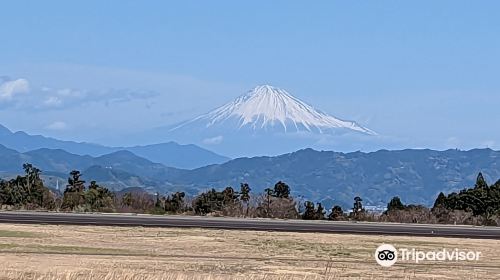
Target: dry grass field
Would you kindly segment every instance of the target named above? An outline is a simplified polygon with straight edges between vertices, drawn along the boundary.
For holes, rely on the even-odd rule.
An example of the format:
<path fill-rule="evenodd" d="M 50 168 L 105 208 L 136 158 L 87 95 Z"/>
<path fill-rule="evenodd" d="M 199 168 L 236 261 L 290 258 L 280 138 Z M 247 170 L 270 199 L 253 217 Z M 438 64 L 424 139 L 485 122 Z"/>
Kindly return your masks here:
<path fill-rule="evenodd" d="M 500 279 L 500 242 L 495 240 L 399 237 L 298 233 L 187 229 L 145 228 L 135 227 L 56 226 L 52 225 L 22 225 L 0 224 L 0 279 L 53 280 L 99 279 L 103 280 L 206 279 L 394 279 Z M 422 264 L 398 263 L 390 268 L 383 268 L 377 265 L 373 257 L 374 251 L 381 243 L 390 243 L 398 247 L 413 247 L 421 250 L 430 249 L 470 249 L 482 252 L 482 259 L 476 263 L 426 263 Z"/>

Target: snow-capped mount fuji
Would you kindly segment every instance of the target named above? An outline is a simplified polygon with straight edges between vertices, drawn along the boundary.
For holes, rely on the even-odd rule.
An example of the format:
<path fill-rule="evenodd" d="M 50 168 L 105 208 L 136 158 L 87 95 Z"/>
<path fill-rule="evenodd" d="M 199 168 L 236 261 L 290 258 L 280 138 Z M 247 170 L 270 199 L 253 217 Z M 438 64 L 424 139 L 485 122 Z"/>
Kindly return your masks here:
<path fill-rule="evenodd" d="M 234 130 L 240 130 L 243 128 L 249 128 L 255 131 L 259 130 L 274 131 L 282 130 L 283 133 L 297 132 L 330 133 L 338 129 L 347 129 L 375 136 L 375 132 L 359 125 L 355 122 L 342 120 L 319 111 L 290 94 L 285 90 L 268 85 L 262 85 L 256 87 L 245 94 L 226 104 L 206 114 L 172 128 L 171 131 L 182 129 L 197 124 L 201 124 L 209 129 L 216 126 L 225 126 L 228 128 L 232 126 Z"/>
<path fill-rule="evenodd" d="M 210 112 L 185 122 L 170 127 L 157 129 L 154 137 L 161 137 L 161 141 L 170 140 L 177 141 L 181 143 L 194 143 L 206 148 L 231 157 L 263 155 L 275 155 L 291 152 L 303 148 L 332 149 L 345 151 L 358 150 L 364 148 L 359 145 L 359 139 L 371 139 L 375 132 L 352 121 L 348 121 L 337 118 L 322 112 L 293 96 L 285 90 L 268 85 L 262 85 L 256 87 L 232 101 Z"/>

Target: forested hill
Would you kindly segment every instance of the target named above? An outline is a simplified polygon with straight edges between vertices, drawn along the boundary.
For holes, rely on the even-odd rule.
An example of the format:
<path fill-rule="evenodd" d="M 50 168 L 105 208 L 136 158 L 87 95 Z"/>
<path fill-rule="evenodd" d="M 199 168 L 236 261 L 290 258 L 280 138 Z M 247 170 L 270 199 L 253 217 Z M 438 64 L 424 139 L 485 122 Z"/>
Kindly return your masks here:
<path fill-rule="evenodd" d="M 220 165 L 212 165 L 192 170 L 185 170 L 169 168 L 136 156 L 132 153 L 123 151 L 100 157 L 79 156 L 62 151 L 45 149 L 24 153 L 20 153 L 0 146 L 0 173 L 21 173 L 20 166 L 27 161 L 42 169 L 45 176 L 55 171 L 64 180 L 70 170 L 82 170 L 83 179 L 93 178 L 114 190 L 132 187 L 146 187 L 148 191 L 170 192 L 183 191 L 193 195 L 211 188 L 222 189 L 228 186 L 236 187 L 243 183 L 248 183 L 256 192 L 260 192 L 280 181 L 285 181 L 290 185 L 294 196 L 300 196 L 329 206 L 335 204 L 352 207 L 352 199 L 356 196 L 362 196 L 366 205 L 384 205 L 394 196 L 398 196 L 407 203 L 431 206 L 440 192 L 449 193 L 473 185 L 479 172 L 483 173 L 488 182 L 493 183 L 500 177 L 500 152 L 484 149 L 465 151 L 453 150 L 441 151 L 423 150 L 381 151 L 370 153 L 357 152 L 351 153 L 326 152 L 307 149 L 275 157 L 239 158 Z"/>
<path fill-rule="evenodd" d="M 349 153 L 328 152 L 307 149 L 275 157 L 261 157 L 236 159 L 220 165 L 214 165 L 197 169 L 169 180 L 175 184 L 202 188 L 206 186 L 235 186 L 242 182 L 247 182 L 256 190 L 262 190 L 280 180 L 286 181 L 291 187 L 294 193 L 316 201 L 323 201 L 333 204 L 351 206 L 353 197 L 359 195 L 370 205 L 384 205 L 393 196 L 403 197 L 406 202 L 431 206 L 439 192 L 447 193 L 459 190 L 474 184 L 477 175 L 481 170 L 488 181 L 494 183 L 500 176 L 500 152 L 487 149 L 479 149 L 467 151 L 451 150 L 444 151 L 422 150 L 381 151 L 370 153 L 357 152 Z"/>

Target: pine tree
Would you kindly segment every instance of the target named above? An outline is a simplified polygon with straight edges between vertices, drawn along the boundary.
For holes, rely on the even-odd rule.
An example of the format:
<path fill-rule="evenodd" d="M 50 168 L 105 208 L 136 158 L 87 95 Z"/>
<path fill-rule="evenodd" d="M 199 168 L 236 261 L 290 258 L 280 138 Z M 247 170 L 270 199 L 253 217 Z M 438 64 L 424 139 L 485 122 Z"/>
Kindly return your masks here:
<path fill-rule="evenodd" d="M 240 198 L 243 203 L 246 210 L 244 210 L 244 216 L 248 216 L 249 209 L 250 193 L 251 189 L 248 183 L 241 183 L 240 188 Z"/>
<path fill-rule="evenodd" d="M 443 192 L 440 192 L 433 206 L 433 209 L 441 208 L 442 207 L 446 207 L 446 201 L 447 199 Z"/>
<path fill-rule="evenodd" d="M 243 182 L 240 186 L 240 198 L 243 202 L 248 203 L 250 199 L 250 193 L 251 189 L 249 185 L 250 184 L 244 183 Z"/>
<path fill-rule="evenodd" d="M 177 213 L 183 210 L 184 201 L 185 193 L 183 192 L 177 192 L 167 196 L 164 203 L 165 207 L 165 211 L 173 213 Z"/>
<path fill-rule="evenodd" d="M 232 187 L 226 187 L 222 192 L 223 198 L 223 202 L 224 206 L 231 205 L 237 202 L 239 198 L 239 196 L 234 190 Z"/>
<path fill-rule="evenodd" d="M 319 203 L 318 202 L 317 207 L 315 218 L 319 220 L 323 220 L 325 218 L 325 214 L 326 214 L 325 210 L 321 203 Z"/>
<path fill-rule="evenodd" d="M 68 192 L 80 192 L 84 191 L 85 187 L 84 185 L 85 181 L 81 180 L 80 179 L 81 175 L 80 171 L 74 170 L 70 172 L 70 176 L 68 179 L 68 184 L 66 188 L 65 193 Z"/>
<path fill-rule="evenodd" d="M 267 188 L 263 191 L 265 192 L 266 206 L 265 210 L 267 214 L 269 214 L 271 209 L 271 205 L 272 199 L 275 195 L 274 190 L 270 188 Z"/>
<path fill-rule="evenodd" d="M 362 201 L 361 197 L 357 196 L 354 199 L 353 209 L 353 213 L 355 213 L 355 214 L 359 212 L 362 212 L 364 209 L 362 205 Z"/>
<path fill-rule="evenodd" d="M 488 188 L 488 185 L 482 173 L 480 172 L 477 177 L 475 187 L 477 189 L 484 189 Z"/>
<path fill-rule="evenodd" d="M 68 179 L 68 184 L 64 192 L 63 202 L 61 208 L 67 210 L 73 210 L 77 207 L 84 204 L 86 199 L 84 191 L 86 190 L 84 185 L 85 181 L 79 179 L 81 175 L 80 171 L 74 170 L 70 172 L 70 176 Z"/>
<path fill-rule="evenodd" d="M 316 219 L 316 212 L 315 208 L 314 203 L 310 201 L 306 201 L 304 204 L 305 209 L 303 215 L 302 214 L 302 219 L 307 220 L 312 220 Z"/>
<path fill-rule="evenodd" d="M 406 209 L 405 208 L 405 205 L 401 202 L 400 198 L 396 196 L 395 198 L 394 196 L 388 204 L 387 207 L 387 211 L 402 210 Z"/>
<path fill-rule="evenodd" d="M 281 181 L 280 181 L 274 185 L 274 196 L 275 196 L 279 198 L 289 198 L 290 192 L 290 187 L 285 183 Z"/>
<path fill-rule="evenodd" d="M 84 192 L 86 207 L 87 210 L 94 211 L 109 210 L 113 208 L 113 203 L 114 193 L 110 191 L 105 187 L 98 185 L 96 181 L 91 181 L 87 191 Z"/>
<path fill-rule="evenodd" d="M 341 207 L 337 205 L 335 205 L 334 207 L 333 205 L 331 212 L 328 216 L 328 219 L 331 220 L 340 220 L 344 217 L 344 213 Z"/>

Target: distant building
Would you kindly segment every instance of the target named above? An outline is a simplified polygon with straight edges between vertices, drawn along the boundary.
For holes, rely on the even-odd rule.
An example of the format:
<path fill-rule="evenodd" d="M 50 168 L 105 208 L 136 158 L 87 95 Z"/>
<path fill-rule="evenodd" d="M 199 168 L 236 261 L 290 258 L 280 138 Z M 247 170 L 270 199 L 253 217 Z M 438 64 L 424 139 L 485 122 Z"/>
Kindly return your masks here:
<path fill-rule="evenodd" d="M 379 206 L 367 205 L 363 207 L 365 208 L 365 210 L 369 212 L 381 213 L 386 211 L 387 209 L 387 207 L 385 206 L 377 205 Z"/>

